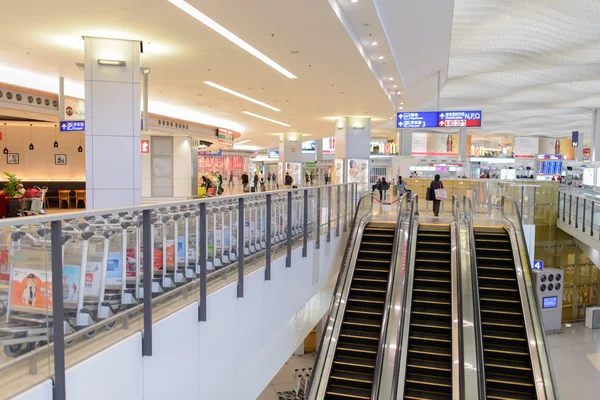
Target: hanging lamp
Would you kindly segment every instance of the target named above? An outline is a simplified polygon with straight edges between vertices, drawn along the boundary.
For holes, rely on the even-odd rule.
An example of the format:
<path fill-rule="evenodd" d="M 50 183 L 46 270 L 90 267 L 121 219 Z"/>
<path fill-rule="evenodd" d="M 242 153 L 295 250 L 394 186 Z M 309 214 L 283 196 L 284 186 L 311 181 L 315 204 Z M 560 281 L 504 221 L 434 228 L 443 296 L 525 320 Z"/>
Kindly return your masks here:
<path fill-rule="evenodd" d="M 30 141 L 29 150 L 34 150 L 34 146 L 32 142 L 32 124 L 30 124 Z"/>
<path fill-rule="evenodd" d="M 6 145 L 5 143 L 5 148 L 3 150 L 3 154 L 7 155 L 9 152 L 8 147 L 7 149 Z M 7 142 L 7 125 L 8 124 L 4 123 L 5 127 L 5 139 Z"/>
<path fill-rule="evenodd" d="M 84 133 L 82 133 L 79 138 L 80 140 L 80 144 L 77 150 L 77 151 L 81 153 L 82 151 L 83 153 L 83 148 L 81 144 L 82 142 L 81 138 Z"/>
<path fill-rule="evenodd" d="M 53 144 L 54 147 L 56 148 L 60 147 L 59 146 L 57 139 L 57 125 L 55 125 L 55 140 Z"/>

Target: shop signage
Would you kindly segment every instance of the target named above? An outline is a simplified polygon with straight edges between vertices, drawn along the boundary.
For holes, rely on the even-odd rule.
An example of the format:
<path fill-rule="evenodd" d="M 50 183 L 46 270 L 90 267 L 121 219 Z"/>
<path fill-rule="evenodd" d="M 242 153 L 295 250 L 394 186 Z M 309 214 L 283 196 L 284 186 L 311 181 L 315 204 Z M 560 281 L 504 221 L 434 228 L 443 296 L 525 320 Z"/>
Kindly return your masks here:
<path fill-rule="evenodd" d="M 85 121 L 61 121 L 60 126 L 60 131 L 68 132 L 73 131 L 85 131 Z"/>
<path fill-rule="evenodd" d="M 268 158 L 279 158 L 279 151 L 269 151 L 268 154 Z"/>
<path fill-rule="evenodd" d="M 312 168 L 316 167 L 316 162 L 305 162 L 304 165 L 307 168 Z"/>
<path fill-rule="evenodd" d="M 218 129 L 217 132 L 218 142 L 221 143 L 227 143 L 228 138 L 228 134 L 227 130 L 223 129 Z"/>
<path fill-rule="evenodd" d="M 397 128 L 458 128 L 462 127 L 477 128 L 482 126 L 482 111 L 442 111 L 420 112 L 401 112 L 397 113 Z"/>
<path fill-rule="evenodd" d="M 140 141 L 140 147 L 141 153 L 149 153 L 149 140 L 144 140 L 144 139 Z"/>
<path fill-rule="evenodd" d="M 220 150 L 216 151 L 199 151 L 198 154 L 200 156 L 207 156 L 218 157 L 222 156 L 222 151 Z"/>
<path fill-rule="evenodd" d="M 579 139 L 579 132 L 577 131 L 573 131 L 572 134 L 572 147 L 578 147 Z"/>

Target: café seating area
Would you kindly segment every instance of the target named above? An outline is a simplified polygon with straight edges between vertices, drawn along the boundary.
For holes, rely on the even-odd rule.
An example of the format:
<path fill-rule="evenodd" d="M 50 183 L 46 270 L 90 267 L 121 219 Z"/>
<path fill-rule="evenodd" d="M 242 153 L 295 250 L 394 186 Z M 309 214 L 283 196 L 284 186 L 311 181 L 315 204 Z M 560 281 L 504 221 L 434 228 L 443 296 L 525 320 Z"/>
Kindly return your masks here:
<path fill-rule="evenodd" d="M 82 181 L 22 181 L 25 189 L 37 187 L 47 187 L 48 189 L 44 202 L 44 209 L 77 209 L 86 208 L 86 192 L 85 188 L 86 182 Z M 2 205 L 3 201 L 0 198 L 0 217 L 2 217 Z M 5 182 L 0 181 L 0 188 L 3 188 Z"/>

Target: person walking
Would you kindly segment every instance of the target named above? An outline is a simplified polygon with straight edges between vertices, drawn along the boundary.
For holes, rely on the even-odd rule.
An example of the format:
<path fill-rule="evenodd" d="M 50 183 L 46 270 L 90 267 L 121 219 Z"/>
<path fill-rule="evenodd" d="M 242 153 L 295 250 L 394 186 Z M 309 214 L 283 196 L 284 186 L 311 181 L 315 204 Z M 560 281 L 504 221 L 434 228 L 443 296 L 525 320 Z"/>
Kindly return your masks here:
<path fill-rule="evenodd" d="M 388 181 L 387 182 L 385 177 L 382 177 L 379 185 L 380 201 L 382 202 L 387 200 L 387 191 L 389 190 L 390 186 L 389 182 Z"/>
<path fill-rule="evenodd" d="M 310 181 L 313 185 L 314 183 L 314 178 L 313 173 L 311 170 L 310 177 Z"/>
<path fill-rule="evenodd" d="M 374 191 L 376 190 L 380 190 L 380 187 L 381 179 L 378 179 L 376 183 L 372 186 L 372 193 L 376 192 Z"/>
<path fill-rule="evenodd" d="M 325 172 L 324 175 L 325 185 L 327 185 L 329 181 L 329 176 L 327 172 Z"/>
<path fill-rule="evenodd" d="M 286 187 L 286 188 L 290 189 L 293 184 L 293 179 L 289 172 L 286 172 L 284 183 Z"/>
<path fill-rule="evenodd" d="M 272 175 L 272 180 L 274 184 L 275 184 L 277 189 L 279 189 L 279 185 L 277 179 L 277 177 L 275 171 Z"/>
<path fill-rule="evenodd" d="M 258 191 L 257 186 L 258 188 L 259 177 L 257 173 L 255 172 L 253 180 L 254 193 Z"/>
<path fill-rule="evenodd" d="M 439 216 L 439 215 L 441 200 L 437 200 L 436 197 L 435 190 L 439 189 L 443 189 L 443 185 L 440 179 L 440 175 L 436 174 L 433 181 L 431 183 L 429 189 L 428 195 L 429 199 L 427 200 L 433 201 L 433 208 L 434 216 Z"/>
<path fill-rule="evenodd" d="M 267 183 L 270 188 L 271 185 L 271 181 L 272 175 L 270 171 L 267 175 Z"/>
<path fill-rule="evenodd" d="M 306 185 L 308 186 L 310 183 L 310 177 L 308 173 L 309 172 L 305 172 L 305 177 Z"/>
<path fill-rule="evenodd" d="M 232 171 L 229 176 L 228 188 L 230 188 L 230 189 L 234 187 L 234 181 L 233 183 L 234 176 Z"/>
<path fill-rule="evenodd" d="M 245 172 L 244 172 L 241 177 L 242 184 L 243 188 L 243 191 L 246 192 L 248 191 L 249 177 L 247 173 Z"/>
<path fill-rule="evenodd" d="M 400 197 L 404 194 L 406 193 L 406 183 L 407 182 L 403 181 L 402 176 L 399 176 L 397 183 L 398 196 Z"/>

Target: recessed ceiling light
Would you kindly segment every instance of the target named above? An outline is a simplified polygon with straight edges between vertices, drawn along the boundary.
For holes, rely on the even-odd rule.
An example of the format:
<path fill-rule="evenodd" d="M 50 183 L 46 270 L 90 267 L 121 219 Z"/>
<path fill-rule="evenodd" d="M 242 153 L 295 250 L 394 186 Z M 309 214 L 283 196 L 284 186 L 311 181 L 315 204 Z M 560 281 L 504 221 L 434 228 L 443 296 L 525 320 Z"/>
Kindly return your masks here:
<path fill-rule="evenodd" d="M 397 85 L 393 85 L 393 88 L 397 88 Z"/>
<path fill-rule="evenodd" d="M 399 107 L 399 109 L 403 109 L 403 107 Z"/>
<path fill-rule="evenodd" d="M 403 102 L 400 102 L 401 105 L 403 105 Z"/>
<path fill-rule="evenodd" d="M 272 119 L 266 117 L 247 111 L 242 111 L 244 114 L 252 116 L 256 118 L 262 119 L 270 122 L 278 124 L 283 126 L 290 127 L 291 125 Z"/>
<path fill-rule="evenodd" d="M 389 77 L 389 81 L 393 81 L 395 79 L 393 77 Z"/>
<path fill-rule="evenodd" d="M 250 140 L 246 140 L 239 142 L 233 144 L 236 145 L 237 145 L 245 143 L 250 142 Z"/>
<path fill-rule="evenodd" d="M 359 1 L 357 0 L 351 0 L 352 3 L 356 3 Z"/>
<path fill-rule="evenodd" d="M 167 0 L 172 4 L 181 10 L 221 35 L 252 55 L 287 77 L 291 79 L 296 79 L 297 77 L 277 63 L 249 44 L 210 18 L 188 3 L 183 0 Z"/>
<path fill-rule="evenodd" d="M 384 58 L 384 56 L 380 56 L 379 59 L 379 60 L 383 60 Z"/>
<path fill-rule="evenodd" d="M 204 81 L 204 83 L 215 88 L 238 97 L 259 105 L 270 109 L 279 112 L 281 110 L 268 104 L 255 99 L 235 91 L 215 83 L 210 81 Z"/>
<path fill-rule="evenodd" d="M 373 46 L 377 46 L 378 44 L 379 43 L 375 41 L 373 42 L 372 43 Z"/>

